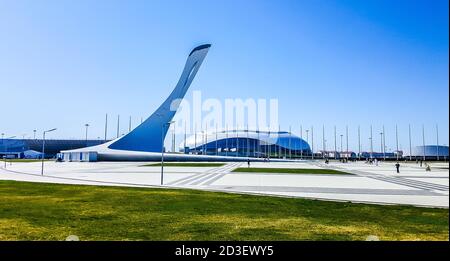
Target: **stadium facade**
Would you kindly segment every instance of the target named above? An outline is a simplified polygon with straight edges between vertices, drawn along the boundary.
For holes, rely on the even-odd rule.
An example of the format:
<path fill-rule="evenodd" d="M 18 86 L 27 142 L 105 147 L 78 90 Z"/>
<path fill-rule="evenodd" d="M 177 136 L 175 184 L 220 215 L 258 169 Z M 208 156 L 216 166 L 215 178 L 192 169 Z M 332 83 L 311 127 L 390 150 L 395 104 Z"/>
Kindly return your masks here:
<path fill-rule="evenodd" d="M 230 156 L 235 157 L 270 158 L 297 158 L 311 156 L 311 149 L 307 142 L 291 133 L 282 131 L 278 132 L 247 130 L 227 130 L 215 132 L 205 133 L 200 132 L 193 135 L 188 138 L 179 146 L 181 151 L 187 154 L 202 155 Z"/>
<path fill-rule="evenodd" d="M 443 159 L 445 160 L 449 158 L 449 148 L 448 146 L 436 145 L 427 145 L 423 146 L 416 146 L 412 148 L 411 153 L 409 151 L 405 151 L 404 156 L 406 157 L 410 157 L 414 159 L 421 159 L 430 160 Z"/>
<path fill-rule="evenodd" d="M 3 158 L 5 156 L 11 158 L 40 158 L 43 156 L 42 151 L 43 139 L 0 139 L 0 158 Z M 50 158 L 54 157 L 62 150 L 68 150 L 81 148 L 89 146 L 93 146 L 101 144 L 105 142 L 104 140 L 68 139 L 45 139 L 45 157 Z"/>

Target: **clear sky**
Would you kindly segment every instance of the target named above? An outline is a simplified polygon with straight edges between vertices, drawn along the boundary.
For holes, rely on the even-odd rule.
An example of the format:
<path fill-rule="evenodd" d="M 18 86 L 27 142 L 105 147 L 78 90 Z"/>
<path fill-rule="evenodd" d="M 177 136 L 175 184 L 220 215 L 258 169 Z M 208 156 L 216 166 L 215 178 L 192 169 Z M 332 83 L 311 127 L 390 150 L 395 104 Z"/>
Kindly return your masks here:
<path fill-rule="evenodd" d="M 190 50 L 198 44 L 211 43 L 212 47 L 186 97 L 192 96 L 192 90 L 201 90 L 204 98 L 277 98 L 279 102 L 279 121 L 284 130 L 291 124 L 294 133 L 298 133 L 299 125 L 308 126 L 314 125 L 316 144 L 321 144 L 321 128 L 325 125 L 328 143 L 332 143 L 332 127 L 337 124 L 339 136 L 349 126 L 351 139 L 350 148 L 355 150 L 357 125 L 361 125 L 363 149 L 368 149 L 368 128 L 373 124 L 375 147 L 378 143 L 380 127 L 385 124 L 387 148 L 395 148 L 394 137 L 395 124 L 399 125 L 400 143 L 404 150 L 407 145 L 408 123 L 412 124 L 414 144 L 421 144 L 421 125 L 425 124 L 427 143 L 435 143 L 435 124 L 439 125 L 440 143 L 449 144 L 449 24 L 448 1 L 390 0 L 321 1 L 317 0 L 287 1 L 115 1 L 111 0 L 47 1 L 0 0 L 0 101 L 1 109 L 0 132 L 12 135 L 33 137 L 32 130 L 57 127 L 57 132 L 51 134 L 52 138 L 84 138 L 84 123 L 90 123 L 89 138 L 103 137 L 105 113 L 109 113 L 111 118 L 121 115 L 123 132 L 128 128 L 128 116 L 133 116 L 133 126 L 154 111 L 174 87 Z M 108 134 L 111 139 L 116 133 L 112 118 Z"/>

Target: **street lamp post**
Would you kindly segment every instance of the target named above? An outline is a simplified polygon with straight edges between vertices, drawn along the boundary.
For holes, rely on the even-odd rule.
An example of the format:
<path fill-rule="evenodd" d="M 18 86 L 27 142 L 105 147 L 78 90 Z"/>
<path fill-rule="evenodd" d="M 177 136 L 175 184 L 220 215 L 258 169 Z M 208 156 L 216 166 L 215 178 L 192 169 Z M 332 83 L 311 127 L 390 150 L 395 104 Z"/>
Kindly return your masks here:
<path fill-rule="evenodd" d="M 173 136 L 172 147 L 172 151 L 175 152 L 176 150 L 176 124 L 172 125 L 174 126 L 173 131 Z"/>
<path fill-rule="evenodd" d="M 385 162 L 386 160 L 386 150 L 385 135 L 385 129 L 383 124 L 382 129 L 382 134 L 383 132 L 382 136 L 383 148 L 382 147 L 383 151 L 382 151 L 383 153 L 383 158 Z"/>
<path fill-rule="evenodd" d="M 370 141 L 370 157 L 372 160 L 373 156 L 373 138 L 372 133 L 373 135 L 372 130 L 372 125 L 370 125 L 370 139 L 369 137 Z"/>
<path fill-rule="evenodd" d="M 314 135 L 313 126 L 311 126 L 311 139 L 312 155 L 312 160 L 314 160 Z"/>
<path fill-rule="evenodd" d="M 1 132 L 2 140 L 2 144 L 4 150 L 5 148 L 4 139 L 4 135 L 6 134 L 2 133 Z"/>
<path fill-rule="evenodd" d="M 185 120 L 184 123 L 184 146 L 183 150 L 186 155 L 186 146 L 187 130 L 187 125 Z"/>
<path fill-rule="evenodd" d="M 238 130 L 239 126 L 237 124 L 236 129 L 236 157 L 239 157 L 239 134 Z"/>
<path fill-rule="evenodd" d="M 380 152 L 383 153 L 383 132 L 380 132 L 380 150 L 381 148 Z"/>
<path fill-rule="evenodd" d="M 36 129 L 34 129 L 33 132 L 34 133 L 33 138 L 35 141 L 36 137 Z"/>
<path fill-rule="evenodd" d="M 265 146 L 268 148 L 266 150 L 267 154 L 267 158 L 270 159 L 271 147 L 271 145 L 267 144 L 269 146 Z M 268 139 L 270 142 L 270 134 L 271 126 L 269 126 L 268 129 Z"/>
<path fill-rule="evenodd" d="M 46 133 L 51 132 L 56 130 L 56 128 L 54 128 L 43 132 L 43 136 L 42 151 L 42 158 L 41 171 L 41 175 L 43 175 L 44 166 L 45 152 L 45 135 Z"/>
<path fill-rule="evenodd" d="M 436 123 L 436 153 L 437 151 L 436 158 L 438 162 L 439 160 L 439 137 L 438 126 Z"/>
<path fill-rule="evenodd" d="M 255 143 L 257 146 L 257 148 L 256 157 L 259 158 L 260 150 L 260 136 L 259 125 L 257 125 L 257 131 L 256 129 L 257 135 L 257 141 L 255 141 Z"/>
<path fill-rule="evenodd" d="M 322 144 L 323 142 L 322 147 L 323 153 L 322 157 L 325 158 L 325 150 L 326 152 L 325 147 L 325 129 L 323 124 L 322 133 Z"/>
<path fill-rule="evenodd" d="M 86 123 L 84 126 L 85 126 L 85 143 L 87 147 L 88 134 L 88 130 L 89 124 Z"/>
<path fill-rule="evenodd" d="M 337 149 L 336 134 L 336 126 L 334 126 L 334 157 L 336 161 L 337 159 Z"/>
<path fill-rule="evenodd" d="M 195 123 L 194 130 L 194 144 L 195 152 L 193 153 L 197 154 L 197 137 L 196 126 L 197 126 Z"/>
<path fill-rule="evenodd" d="M 247 125 L 247 129 L 246 133 L 247 131 L 246 135 L 247 133 L 246 137 L 247 135 L 246 139 L 247 137 L 246 143 L 247 141 L 247 158 L 251 157 L 250 156 L 250 151 L 249 136 L 249 131 L 248 122 Z"/>
<path fill-rule="evenodd" d="M 397 124 L 395 129 L 396 131 L 396 152 L 397 150 L 396 156 L 397 162 L 399 159 L 399 149 L 398 134 L 398 129 Z"/>
<path fill-rule="evenodd" d="M 281 146 L 278 146 L 278 158 L 281 158 Z M 280 125 L 279 124 L 278 133 L 278 137 L 280 135 L 281 129 Z M 286 158 L 286 148 L 284 152 L 285 156 Z"/>
<path fill-rule="evenodd" d="M 424 129 L 424 125 L 422 125 L 422 134 L 423 150 L 423 161 L 427 160 L 426 159 L 425 146 L 425 138 Z"/>
<path fill-rule="evenodd" d="M 302 141 L 300 149 L 300 158 L 302 161 L 303 157 L 303 148 L 304 150 L 303 145 L 303 132 L 302 125 L 300 125 L 300 137 Z"/>
<path fill-rule="evenodd" d="M 306 134 L 307 138 L 306 136 L 307 142 L 309 145 L 309 130 L 307 129 L 305 130 Z"/>
<path fill-rule="evenodd" d="M 289 126 L 289 158 L 292 159 L 292 150 L 291 146 L 292 148 L 291 143 L 292 135 L 291 126 Z"/>
<path fill-rule="evenodd" d="M 228 154 L 228 149 L 229 151 L 228 144 L 228 123 L 226 126 L 226 130 L 225 131 L 226 135 L 225 144 L 226 142 L 225 146 L 226 148 L 225 155 L 227 158 Z"/>
<path fill-rule="evenodd" d="M 166 125 L 170 127 L 170 124 L 174 123 L 174 121 L 170 121 L 170 122 L 165 123 L 161 125 L 161 159 L 161 185 L 163 185 L 163 181 L 164 165 L 164 128 Z"/>
<path fill-rule="evenodd" d="M 208 141 L 208 137 L 207 134 L 208 136 L 207 130 L 208 132 L 207 128 L 208 126 L 209 125 L 205 124 L 205 133 L 204 148 L 204 155 L 207 155 L 208 146 L 207 145 Z"/>
<path fill-rule="evenodd" d="M 358 124 L 358 160 L 361 160 L 361 147 L 360 132 L 360 127 Z"/>
<path fill-rule="evenodd" d="M 348 139 L 348 124 L 346 127 L 346 160 L 348 161 L 349 154 Z"/>
<path fill-rule="evenodd" d="M 218 125 L 216 122 L 216 126 L 215 141 L 215 146 L 216 148 L 215 147 L 216 152 L 215 155 L 218 156 Z"/>
<path fill-rule="evenodd" d="M 412 161 L 412 151 L 411 136 L 411 126 L 409 123 L 408 127 L 409 135 L 409 160 Z"/>
<path fill-rule="evenodd" d="M 6 167 L 6 163 L 7 155 L 6 157 L 7 153 L 7 145 L 5 142 L 5 149 L 4 164 L 5 169 Z M 6 139 L 12 139 L 16 137 L 17 136 L 12 136 L 10 137 Z M 4 133 L 2 133 L 2 141 L 3 139 Z"/>

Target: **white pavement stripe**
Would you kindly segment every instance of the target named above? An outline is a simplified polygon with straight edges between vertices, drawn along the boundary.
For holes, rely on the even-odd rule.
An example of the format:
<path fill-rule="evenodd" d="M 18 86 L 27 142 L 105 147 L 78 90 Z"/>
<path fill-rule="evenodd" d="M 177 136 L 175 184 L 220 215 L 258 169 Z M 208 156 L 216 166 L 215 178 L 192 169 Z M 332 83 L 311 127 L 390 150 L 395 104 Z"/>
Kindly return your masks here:
<path fill-rule="evenodd" d="M 197 185 L 209 179 L 209 178 L 213 178 L 217 175 L 224 173 L 228 173 L 229 172 L 237 166 L 241 164 L 239 163 L 231 163 L 223 166 L 212 169 L 209 170 L 203 173 L 194 175 L 170 182 L 165 185 L 169 185 L 175 186 L 186 185 Z"/>
<path fill-rule="evenodd" d="M 199 177 L 198 179 L 192 180 L 188 182 L 184 182 L 177 185 L 198 185 L 202 183 L 202 182 L 206 182 L 211 179 L 215 179 L 216 177 L 220 175 L 229 173 L 230 171 L 240 165 L 240 163 L 233 163 L 211 170 L 210 170 L 206 172 L 211 173 L 211 175 Z"/>
<path fill-rule="evenodd" d="M 349 172 L 350 173 L 361 176 L 378 180 L 382 181 L 396 184 L 424 190 L 431 190 L 448 191 L 449 187 L 448 186 L 431 183 L 420 181 L 407 179 L 399 177 L 392 177 L 380 174 L 374 174 L 374 173 L 357 170 L 348 169 L 340 167 L 333 166 L 333 168 Z M 331 168 L 321 163 L 315 163 L 315 165 L 325 168 L 331 169 Z"/>
<path fill-rule="evenodd" d="M 246 191 L 257 191 L 280 192 L 292 192 L 315 193 L 321 193 L 344 194 L 358 194 L 381 195 L 407 195 L 430 196 L 443 196 L 443 194 L 425 190 L 394 189 L 369 189 L 347 188 L 336 188 L 314 187 L 300 187 L 278 186 L 241 186 L 235 185 L 231 186 L 219 185 L 213 185 L 209 187 L 217 189 L 233 190 Z"/>
<path fill-rule="evenodd" d="M 172 185 L 180 183 L 186 181 L 192 181 L 205 176 L 209 174 L 207 173 L 203 173 L 199 174 L 196 174 L 183 178 L 167 183 L 166 185 Z"/>
<path fill-rule="evenodd" d="M 360 175 L 366 177 L 375 179 L 387 182 L 389 182 L 406 186 L 428 190 L 436 190 L 447 191 L 449 190 L 448 186 L 431 183 L 426 182 L 418 181 L 402 178 L 394 177 L 390 177 L 382 175 L 373 174 L 369 174 L 361 172 Z"/>

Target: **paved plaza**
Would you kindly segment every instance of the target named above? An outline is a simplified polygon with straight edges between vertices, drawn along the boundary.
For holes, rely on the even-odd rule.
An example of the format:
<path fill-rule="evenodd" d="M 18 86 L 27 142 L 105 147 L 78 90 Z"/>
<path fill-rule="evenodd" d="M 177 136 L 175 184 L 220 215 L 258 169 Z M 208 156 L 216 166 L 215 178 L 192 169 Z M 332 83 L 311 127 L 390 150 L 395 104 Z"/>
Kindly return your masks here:
<path fill-rule="evenodd" d="M 250 167 L 267 168 L 293 168 L 316 169 L 329 168 L 350 173 L 353 175 L 319 174 L 258 173 L 240 173 L 231 171 L 238 167 L 247 167 L 247 163 L 232 162 L 220 167 L 164 167 L 164 187 L 173 188 L 187 188 L 214 191 L 219 191 L 291 197 L 297 197 L 330 200 L 384 204 L 402 204 L 449 208 L 449 163 L 432 163 L 430 173 L 415 163 L 401 163 L 400 174 L 396 174 L 394 162 L 389 162 L 370 165 L 363 162 L 351 162 L 347 163 L 333 162 L 326 164 L 321 161 L 297 161 L 295 162 L 252 162 Z M 59 163 L 48 161 L 45 165 L 44 177 L 40 175 L 41 167 L 41 162 L 18 162 L 8 163 L 6 169 L 1 163 L 0 174 L 0 180 L 9 180 L 72 184 L 142 187 L 155 187 L 160 186 L 161 178 L 161 166 L 143 167 L 144 162 L 63 162 Z"/>

